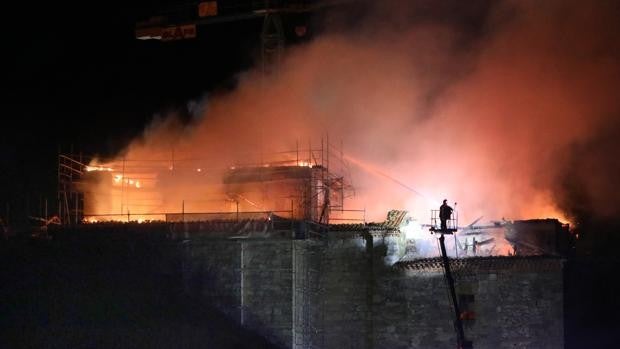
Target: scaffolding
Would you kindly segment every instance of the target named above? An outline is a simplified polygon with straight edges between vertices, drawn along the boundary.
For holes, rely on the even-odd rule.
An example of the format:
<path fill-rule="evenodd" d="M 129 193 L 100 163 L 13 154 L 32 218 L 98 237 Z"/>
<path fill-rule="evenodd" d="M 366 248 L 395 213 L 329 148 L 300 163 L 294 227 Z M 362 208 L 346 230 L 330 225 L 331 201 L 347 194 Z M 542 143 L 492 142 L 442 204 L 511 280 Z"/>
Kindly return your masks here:
<path fill-rule="evenodd" d="M 120 221 L 163 221 L 173 214 L 191 214 L 195 218 L 202 216 L 208 220 L 211 213 L 291 211 L 289 218 L 304 222 L 308 232 L 326 232 L 332 219 L 336 221 L 362 221 L 363 210 L 345 210 L 345 199 L 354 195 L 353 187 L 345 175 L 349 173 L 348 165 L 343 158 L 342 143 L 339 150 L 325 136 L 318 145 L 308 141 L 307 147 L 301 147 L 298 140 L 295 150 L 273 153 L 258 152 L 237 154 L 232 161 L 217 163 L 208 158 L 187 158 L 172 149 L 169 154 L 153 154 L 153 158 L 142 159 L 120 158 L 107 162 L 93 162 L 91 157 L 60 154 L 58 158 L 58 212 L 64 224 L 79 224 L 83 222 Z M 163 188 L 175 188 L 172 195 Z M 175 190 L 183 180 L 185 187 Z M 193 188 L 187 189 L 188 178 Z"/>
<path fill-rule="evenodd" d="M 251 269 L 247 267 L 245 238 L 272 236 L 284 237 L 290 231 L 292 277 L 291 284 L 291 343 L 294 348 L 324 348 L 324 287 L 321 276 L 327 234 L 332 220 L 339 223 L 345 221 L 361 222 L 365 220 L 365 210 L 350 210 L 345 208 L 345 200 L 354 194 L 348 164 L 344 159 L 342 145 L 334 146 L 326 137 L 313 144 L 310 140 L 303 147 L 297 140 L 294 150 L 275 153 L 256 152 L 240 154 L 228 163 L 214 162 L 207 158 L 189 159 L 171 148 L 170 154 L 154 154 L 152 159 L 133 159 L 124 157 L 108 162 L 97 162 L 91 157 L 77 157 L 59 154 L 58 181 L 58 200 L 63 224 L 80 224 L 86 222 L 136 222 L 162 221 L 170 224 L 172 234 L 177 237 L 208 231 L 225 233 L 228 238 L 239 239 L 241 244 L 240 263 L 240 323 L 244 325 L 250 315 L 246 311 L 244 287 Z M 217 199 L 223 205 L 228 205 L 229 210 L 199 210 L 195 200 L 185 199 L 168 208 L 160 203 L 139 202 L 135 193 L 139 191 L 157 192 L 161 181 L 174 185 L 176 179 L 188 179 L 194 184 L 202 179 L 212 181 L 225 189 Z M 96 212 L 89 211 L 91 201 L 101 194 L 101 184 L 94 190 L 87 185 L 92 181 L 107 185 L 106 190 L 112 190 L 110 211 Z M 287 201 L 287 208 L 263 207 L 260 197 L 272 198 L 285 192 L 281 202 Z M 280 184 L 289 187 L 285 190 L 274 194 Z M 251 186 L 253 196 L 243 191 Z M 141 181 L 141 187 L 137 187 L 137 181 Z M 202 201 L 212 200 L 206 196 Z M 165 199 L 165 190 L 161 196 Z"/>
<path fill-rule="evenodd" d="M 58 189 L 57 200 L 58 216 L 63 224 L 68 225 L 75 225 L 82 222 L 84 215 L 84 193 L 79 189 L 79 184 L 84 172 L 85 167 L 82 156 L 77 157 L 75 156 L 59 154 L 58 161 Z"/>

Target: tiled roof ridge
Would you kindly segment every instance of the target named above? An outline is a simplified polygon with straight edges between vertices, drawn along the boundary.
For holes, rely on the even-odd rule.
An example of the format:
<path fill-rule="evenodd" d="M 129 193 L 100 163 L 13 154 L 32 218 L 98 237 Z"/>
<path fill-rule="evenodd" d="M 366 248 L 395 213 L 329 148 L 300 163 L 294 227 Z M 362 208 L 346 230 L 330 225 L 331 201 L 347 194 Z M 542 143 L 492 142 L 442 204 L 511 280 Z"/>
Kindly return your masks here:
<path fill-rule="evenodd" d="M 516 269 L 532 270 L 530 269 L 560 269 L 563 261 L 561 257 L 545 255 L 538 255 L 536 256 L 490 256 L 480 257 L 456 258 L 450 258 L 450 267 L 454 272 L 472 270 L 470 271 L 483 270 Z M 434 271 L 443 270 L 443 264 L 440 257 L 434 258 L 424 258 L 412 260 L 400 261 L 393 265 L 397 268 L 402 269 L 424 271 Z"/>

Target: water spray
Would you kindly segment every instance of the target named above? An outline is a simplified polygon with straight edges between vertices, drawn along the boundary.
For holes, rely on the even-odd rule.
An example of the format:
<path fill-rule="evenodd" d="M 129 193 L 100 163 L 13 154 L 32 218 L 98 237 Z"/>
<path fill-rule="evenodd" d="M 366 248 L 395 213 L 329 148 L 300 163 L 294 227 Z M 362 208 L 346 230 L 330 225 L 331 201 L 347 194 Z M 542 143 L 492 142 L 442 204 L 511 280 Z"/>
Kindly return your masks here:
<path fill-rule="evenodd" d="M 367 164 L 347 154 L 343 154 L 343 158 L 344 158 L 367 172 L 376 176 L 385 178 L 415 194 L 423 198 L 435 206 L 439 205 L 438 201 L 434 199 L 428 197 L 419 191 L 406 184 L 401 181 L 378 169 L 373 166 L 374 165 Z"/>

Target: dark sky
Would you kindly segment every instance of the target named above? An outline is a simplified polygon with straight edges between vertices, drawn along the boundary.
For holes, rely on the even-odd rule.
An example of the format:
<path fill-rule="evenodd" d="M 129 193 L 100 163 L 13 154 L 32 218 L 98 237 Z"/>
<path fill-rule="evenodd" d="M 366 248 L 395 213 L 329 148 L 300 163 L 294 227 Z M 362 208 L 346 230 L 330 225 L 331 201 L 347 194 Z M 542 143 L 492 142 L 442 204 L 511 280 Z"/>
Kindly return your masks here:
<path fill-rule="evenodd" d="M 1 216 L 6 217 L 6 204 L 12 205 L 12 214 L 21 211 L 36 213 L 41 199 L 46 197 L 55 202 L 57 162 L 57 152 L 111 155 L 118 151 L 131 139 L 139 134 L 155 114 L 183 110 L 189 101 L 200 98 L 207 93 L 234 88 L 236 74 L 254 65 L 260 57 L 260 35 L 262 19 L 198 27 L 198 39 L 172 42 L 146 41 L 135 40 L 134 24 L 175 4 L 192 3 L 188 0 L 129 1 L 103 2 L 83 1 L 79 3 L 53 2 L 15 2 L 5 10 L 9 30 L 5 36 L 5 80 L 8 89 L 3 119 L 4 133 L 1 142 L 0 180 L 3 184 L 0 193 Z M 304 40 L 295 37 L 293 26 L 299 23 L 308 23 L 308 33 L 303 39 L 310 39 L 325 26 L 355 28 L 355 22 L 362 17 L 365 6 L 344 9 L 349 20 L 336 23 L 323 13 L 283 18 L 288 46 Z M 472 21 L 474 27 L 481 20 L 462 15 L 463 9 L 476 13 L 484 13 L 472 5 L 430 6 L 426 1 L 421 1 L 415 12 L 415 17 L 457 17 Z M 486 7 L 489 1 L 476 1 L 477 7 Z"/>
<path fill-rule="evenodd" d="M 225 82 L 233 73 L 251 64 L 256 43 L 253 39 L 251 24 L 214 26 L 203 32 L 199 40 L 170 43 L 135 40 L 134 35 L 134 22 L 149 12 L 149 7 L 141 7 L 138 0 L 131 5 L 106 3 L 100 6 L 84 7 L 76 6 L 41 8 L 29 21 L 29 25 L 13 39 L 11 54 L 13 68 L 8 71 L 11 90 L 11 112 L 20 116 L 14 137 L 30 143 L 26 136 L 40 135 L 40 141 L 54 139 L 86 152 L 111 150 L 117 146 L 111 136 L 116 137 L 139 131 L 154 112 L 173 106 Z M 22 18 L 27 18 L 29 9 L 20 9 Z M 36 118 L 40 121 L 35 126 L 30 122 Z M 105 149 L 101 149 L 101 141 L 107 142 Z"/>
<path fill-rule="evenodd" d="M 174 110 L 182 110 L 189 100 L 199 98 L 209 91 L 232 88 L 236 73 L 251 66 L 258 56 L 260 21 L 250 21 L 234 24 L 221 24 L 199 28 L 199 39 L 175 42 L 141 41 L 134 38 L 134 24 L 165 6 L 155 1 L 138 0 L 131 2 L 83 2 L 74 5 L 56 2 L 18 4 L 8 12 L 11 34 L 7 36 L 4 53 L 8 53 L 4 79 L 8 89 L 3 119 L 4 133 L 1 143 L 0 179 L 3 183 L 0 198 L 3 207 L 10 202 L 15 207 L 27 205 L 33 211 L 40 197 L 55 198 L 57 153 L 59 149 L 63 152 L 110 155 L 122 148 L 128 140 L 139 134 L 154 114 Z"/>
<path fill-rule="evenodd" d="M 11 204 L 11 214 L 36 213 L 43 197 L 55 202 L 56 193 L 58 152 L 109 155 L 119 151 L 130 140 L 140 134 L 156 113 L 183 112 L 189 101 L 198 99 L 209 93 L 233 88 L 238 74 L 259 62 L 261 19 L 198 27 L 198 39 L 172 42 L 135 40 L 134 27 L 136 22 L 145 19 L 172 4 L 192 2 L 188 0 L 135 0 L 109 2 L 83 1 L 79 3 L 53 2 L 14 2 L 4 10 L 8 30 L 4 34 L 4 80 L 6 87 L 3 121 L 3 136 L 0 141 L 0 217 L 6 217 L 6 205 Z M 406 21 L 445 21 L 457 25 L 463 35 L 461 42 L 479 38 L 489 9 L 495 2 L 490 0 L 437 2 L 429 0 L 420 0 L 396 17 Z M 374 17 L 394 18 L 386 3 L 399 0 L 381 2 L 360 0 L 365 6 L 351 6 L 337 9 L 347 15 L 316 13 L 311 16 L 284 19 L 288 46 L 297 43 L 292 29 L 296 23 L 308 23 L 310 40 L 327 27 L 331 30 L 356 30 L 366 11 L 374 11 Z"/>
<path fill-rule="evenodd" d="M 41 151 L 40 144 L 59 146 L 66 150 L 73 144 L 75 151 L 113 153 L 131 136 L 139 132 L 154 114 L 181 107 L 191 99 L 199 98 L 206 92 L 234 86 L 235 74 L 252 66 L 259 59 L 261 19 L 198 27 L 198 39 L 173 42 L 145 41 L 135 40 L 134 24 L 175 4 L 192 3 L 192 0 L 132 0 L 134 1 L 65 3 L 51 2 L 13 4 L 19 6 L 7 12 L 12 29 L 7 37 L 9 62 L 5 67 L 9 89 L 7 114 L 4 118 L 8 130 L 7 147 L 23 152 L 25 147 Z M 414 14 L 418 17 L 445 17 L 456 16 L 469 20 L 463 10 L 480 13 L 477 7 L 488 6 L 488 1 L 476 1 L 477 6 L 430 6 L 424 0 Z M 296 42 L 291 28 L 300 20 L 289 16 L 284 21 L 288 46 Z M 320 25 L 319 15 L 309 19 L 309 38 Z M 347 7 L 348 18 L 356 18 Z"/>

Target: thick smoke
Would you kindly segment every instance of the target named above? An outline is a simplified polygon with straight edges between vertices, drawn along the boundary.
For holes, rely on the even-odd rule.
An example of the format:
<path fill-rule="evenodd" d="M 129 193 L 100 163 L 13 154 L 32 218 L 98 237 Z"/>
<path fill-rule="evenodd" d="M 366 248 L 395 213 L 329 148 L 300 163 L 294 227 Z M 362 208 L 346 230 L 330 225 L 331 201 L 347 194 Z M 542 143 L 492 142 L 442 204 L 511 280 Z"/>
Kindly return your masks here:
<path fill-rule="evenodd" d="M 346 204 L 350 208 L 366 208 L 370 219 L 382 220 L 389 209 L 407 209 L 424 222 L 442 198 L 457 201 L 462 223 L 482 215 L 489 219 L 549 217 L 567 219 L 585 204 L 575 203 L 575 184 L 583 188 L 581 195 L 589 210 L 611 214 L 599 207 L 608 205 L 602 196 L 615 181 L 603 174 L 608 169 L 600 163 L 617 152 L 617 137 L 598 142 L 600 135 L 620 115 L 617 93 L 620 83 L 617 3 L 570 1 L 504 1 L 476 10 L 483 19 L 475 28 L 454 20 L 451 8 L 444 8 L 429 19 L 407 18 L 412 9 L 401 2 L 383 3 L 382 11 L 373 11 L 353 30 L 349 28 L 329 31 L 304 46 L 289 49 L 278 74 L 264 78 L 257 70 L 244 73 L 235 92 L 210 97 L 208 107 L 189 127 L 162 120 L 151 126 L 142 139 L 131 142 L 123 156 L 132 159 L 161 158 L 171 150 L 187 158 L 209 159 L 209 165 L 222 165 L 248 151 L 266 153 L 291 149 L 329 133 L 330 140 L 343 141 L 357 195 Z M 382 172 L 415 189 L 415 193 L 377 173 Z"/>

